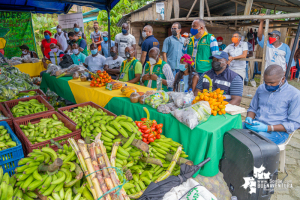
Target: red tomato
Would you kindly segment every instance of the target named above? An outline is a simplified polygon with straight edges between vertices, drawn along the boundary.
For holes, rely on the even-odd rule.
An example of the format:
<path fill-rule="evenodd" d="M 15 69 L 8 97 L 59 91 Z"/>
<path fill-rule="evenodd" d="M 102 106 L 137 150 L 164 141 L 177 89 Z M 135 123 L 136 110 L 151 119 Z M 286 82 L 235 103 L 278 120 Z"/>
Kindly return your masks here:
<path fill-rule="evenodd" d="M 151 127 L 151 131 L 155 131 L 156 130 L 155 127 Z"/>
<path fill-rule="evenodd" d="M 152 124 L 155 125 L 157 124 L 157 121 L 156 120 L 152 120 Z"/>
<path fill-rule="evenodd" d="M 142 141 L 146 143 L 149 141 L 145 138 L 143 138 Z"/>
<path fill-rule="evenodd" d="M 163 127 L 163 124 L 158 124 L 157 126 L 156 124 L 156 129 L 159 129 Z"/>
<path fill-rule="evenodd" d="M 142 130 L 140 129 L 137 130 L 140 132 L 142 132 Z"/>
<path fill-rule="evenodd" d="M 142 124 L 142 122 L 135 122 L 138 127 L 140 127 Z"/>
<path fill-rule="evenodd" d="M 154 142 L 154 138 L 148 138 L 149 143 L 150 142 Z"/>
<path fill-rule="evenodd" d="M 157 130 L 157 133 L 160 134 L 162 133 L 162 129 L 161 128 Z"/>
<path fill-rule="evenodd" d="M 144 132 L 144 133 L 149 134 L 151 131 L 151 129 L 146 129 Z"/>
<path fill-rule="evenodd" d="M 156 137 L 158 139 L 162 138 L 161 137 L 160 134 L 157 134 Z"/>
<path fill-rule="evenodd" d="M 148 141 L 145 143 L 149 144 L 151 142 Z"/>
<path fill-rule="evenodd" d="M 154 136 L 151 132 L 151 134 L 149 134 L 148 139 L 150 138 L 154 138 Z"/>
<path fill-rule="evenodd" d="M 156 140 L 157 139 L 154 135 L 154 140 Z"/>
<path fill-rule="evenodd" d="M 98 82 L 97 84 L 95 84 L 96 87 L 100 87 L 99 86 Z"/>
<path fill-rule="evenodd" d="M 153 135 L 158 135 L 157 131 L 152 132 L 155 134 Z"/>
<path fill-rule="evenodd" d="M 144 138 L 148 138 L 149 136 L 149 134 L 145 134 L 147 133 L 143 134 Z"/>
<path fill-rule="evenodd" d="M 98 74 L 102 72 L 100 71 L 99 69 L 97 72 Z"/>
<path fill-rule="evenodd" d="M 148 119 L 146 118 L 141 118 L 141 121 L 146 121 Z"/>
<path fill-rule="evenodd" d="M 147 129 L 149 128 L 145 125 L 142 125 L 138 128 L 143 129 Z"/>

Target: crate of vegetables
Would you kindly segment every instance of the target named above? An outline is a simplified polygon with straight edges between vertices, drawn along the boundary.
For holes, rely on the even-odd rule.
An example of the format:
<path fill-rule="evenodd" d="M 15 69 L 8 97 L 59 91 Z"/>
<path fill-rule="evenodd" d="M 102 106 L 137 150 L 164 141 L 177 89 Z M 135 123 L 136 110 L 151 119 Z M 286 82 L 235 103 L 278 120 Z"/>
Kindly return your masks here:
<path fill-rule="evenodd" d="M 46 94 L 40 89 L 32 89 L 34 90 L 30 90 L 20 91 L 18 95 L 16 95 L 20 98 L 23 98 L 24 96 L 27 97 L 39 95 L 46 99 Z"/>
<path fill-rule="evenodd" d="M 54 111 L 54 109 L 43 97 L 38 95 L 39 96 L 35 96 L 18 99 L 4 102 L 4 104 L 8 112 L 13 119 L 16 119 L 21 118 L 25 116 L 32 116 L 43 112 Z"/>
<path fill-rule="evenodd" d="M 22 145 L 20 141 L 14 133 L 6 121 L 0 121 L 0 165 L 3 169 L 3 174 L 7 172 L 11 175 L 15 173 L 15 169 L 18 165 L 18 161 L 24 157 Z"/>
<path fill-rule="evenodd" d="M 67 138 L 73 138 L 76 140 L 81 138 L 81 134 L 80 130 L 76 130 L 76 125 L 67 119 L 59 113 L 55 111 L 51 111 L 29 116 L 17 119 L 14 119 L 14 123 L 16 135 L 18 136 L 26 150 L 26 155 L 34 149 L 40 149 L 45 146 L 50 147 L 56 151 L 58 146 L 51 144 L 50 140 L 52 139 L 62 145 L 67 143 Z"/>
<path fill-rule="evenodd" d="M 96 136 L 103 128 L 100 122 L 100 121 L 104 122 L 111 119 L 113 119 L 117 116 L 115 114 L 92 102 L 85 102 L 87 103 L 83 103 L 69 106 L 60 108 L 58 108 L 58 111 L 69 120 L 77 125 L 76 127 L 77 129 L 81 129 L 81 134 L 83 138 L 87 137 L 88 135 L 93 140 Z"/>
<path fill-rule="evenodd" d="M 11 128 L 14 132 L 14 130 L 13 122 L 12 118 L 7 111 L 4 105 L 3 106 L 1 102 L 0 104 L 0 122 L 4 121 L 7 122 L 7 123 Z"/>

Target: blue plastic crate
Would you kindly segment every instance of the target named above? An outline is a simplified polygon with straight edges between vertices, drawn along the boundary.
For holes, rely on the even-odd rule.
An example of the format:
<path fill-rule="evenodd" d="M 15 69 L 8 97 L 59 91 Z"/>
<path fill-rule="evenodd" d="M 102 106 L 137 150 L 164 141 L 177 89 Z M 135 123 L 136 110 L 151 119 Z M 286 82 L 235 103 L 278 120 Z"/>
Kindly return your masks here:
<path fill-rule="evenodd" d="M 13 132 L 8 123 L 4 121 L 0 121 L 0 126 L 4 126 L 7 130 L 11 137 L 13 141 L 17 142 L 17 146 L 4 150 L 0 151 L 0 165 L 3 169 L 4 173 L 8 172 L 10 176 L 14 174 L 15 173 L 15 169 L 18 165 L 19 160 L 23 158 L 24 158 L 23 150 L 22 145 L 20 141 L 17 137 Z"/>

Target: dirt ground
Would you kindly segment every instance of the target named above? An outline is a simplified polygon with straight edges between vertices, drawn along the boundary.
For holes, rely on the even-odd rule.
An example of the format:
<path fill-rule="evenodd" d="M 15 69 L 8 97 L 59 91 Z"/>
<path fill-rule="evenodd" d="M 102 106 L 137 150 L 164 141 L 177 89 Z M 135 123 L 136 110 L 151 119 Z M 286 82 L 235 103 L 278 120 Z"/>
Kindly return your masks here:
<path fill-rule="evenodd" d="M 272 195 L 271 200 L 300 200 L 300 129 L 298 129 L 286 147 L 286 164 L 285 168 L 287 173 L 279 173 L 278 180 L 284 180 L 284 182 L 289 183 L 289 188 L 275 188 L 275 193 Z M 252 99 L 256 91 L 257 87 L 248 86 L 244 86 L 243 95 L 241 106 L 248 109 Z M 217 185 L 216 185 L 219 189 L 218 193 L 215 192 L 215 188 L 212 192 L 220 200 L 225 200 L 229 199 L 228 195 L 225 195 L 224 192 L 219 192 L 224 190 L 227 186 L 225 180 Z M 194 179 L 203 185 L 203 179 L 206 178 L 213 180 L 211 182 L 216 178 L 214 177 L 203 177 L 199 175 Z M 298 83 L 296 78 L 293 80 L 288 80 L 289 83 L 298 89 L 300 89 L 300 80 Z M 259 86 L 259 76 L 255 76 L 256 86 Z M 242 120 L 244 121 L 246 117 L 246 112 L 242 116 Z M 215 177 L 222 176 L 223 176 L 221 172 Z M 227 191 L 225 194 L 229 194 Z"/>

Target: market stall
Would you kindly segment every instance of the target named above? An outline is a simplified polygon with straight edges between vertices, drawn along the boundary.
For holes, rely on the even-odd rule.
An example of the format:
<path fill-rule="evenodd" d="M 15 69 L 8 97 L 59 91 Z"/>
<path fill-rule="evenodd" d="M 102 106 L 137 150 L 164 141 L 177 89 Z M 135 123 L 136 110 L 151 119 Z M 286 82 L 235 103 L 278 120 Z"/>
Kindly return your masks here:
<path fill-rule="evenodd" d="M 57 79 L 53 76 L 49 76 L 49 74 L 44 74 L 40 88 L 44 91 L 49 88 L 64 98 L 73 102 L 80 103 L 91 101 L 105 108 L 118 115 L 124 114 L 131 117 L 135 120 L 145 117 L 145 113 L 143 111 L 143 107 L 147 107 L 152 118 L 164 124 L 163 131 L 165 135 L 182 144 L 184 149 L 187 153 L 192 161 L 197 164 L 204 160 L 205 158 L 210 157 L 211 161 L 204 166 L 200 171 L 200 175 L 207 176 L 214 176 L 219 172 L 218 165 L 223 153 L 223 136 L 225 132 L 234 128 L 238 129 L 242 128 L 242 123 L 240 115 L 224 115 L 212 116 L 204 123 L 199 125 L 192 130 L 180 122 L 170 114 L 165 114 L 157 112 L 157 110 L 147 105 L 143 105 L 138 103 L 131 103 L 129 99 L 123 96 L 120 90 L 116 90 L 110 91 L 105 89 L 105 87 L 91 87 L 89 82 L 81 82 L 80 79 L 76 80 L 72 80 L 72 77 L 65 77 Z M 140 90 L 138 91 L 145 92 L 152 89 L 141 86 L 133 85 Z"/>
<path fill-rule="evenodd" d="M 30 77 L 40 76 L 40 73 L 45 70 L 43 63 L 40 61 L 36 63 L 26 63 L 15 65 L 16 69 L 17 68 L 22 72 L 30 75 Z"/>

